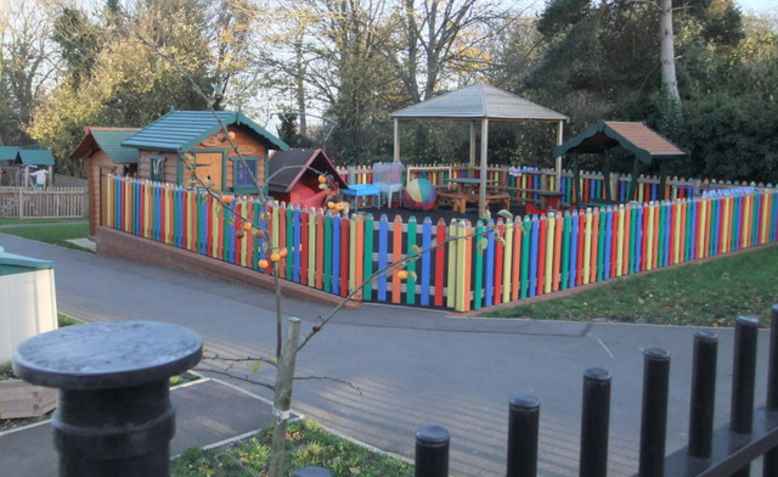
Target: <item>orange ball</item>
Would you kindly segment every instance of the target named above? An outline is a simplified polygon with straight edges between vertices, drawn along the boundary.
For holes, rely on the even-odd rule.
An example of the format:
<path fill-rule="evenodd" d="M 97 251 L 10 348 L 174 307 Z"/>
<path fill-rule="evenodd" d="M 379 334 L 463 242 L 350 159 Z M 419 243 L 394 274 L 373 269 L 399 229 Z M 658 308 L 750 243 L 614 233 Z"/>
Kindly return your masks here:
<path fill-rule="evenodd" d="M 402 270 L 398 272 L 398 277 L 402 280 L 403 280 L 407 279 L 408 275 L 408 272 L 404 270 Z"/>
<path fill-rule="evenodd" d="M 251 223 L 245 222 L 243 225 L 243 229 L 246 231 L 251 231 L 253 226 L 252 225 Z"/>
<path fill-rule="evenodd" d="M 328 201 L 327 206 L 330 209 L 334 209 L 336 206 L 337 205 L 333 202 L 329 202 Z"/>
<path fill-rule="evenodd" d="M 228 205 L 232 203 L 234 200 L 234 196 L 230 195 L 225 195 L 223 196 L 222 197 L 222 201 L 223 203 Z"/>
<path fill-rule="evenodd" d="M 263 259 L 259 260 L 258 264 L 261 269 L 265 269 L 269 267 L 270 263 L 266 259 Z"/>
<path fill-rule="evenodd" d="M 327 177 L 324 175 L 319 175 L 318 178 L 319 183 L 326 183 L 327 181 Z"/>
<path fill-rule="evenodd" d="M 280 257 L 279 253 L 275 252 L 273 253 L 272 253 L 270 258 L 272 262 L 277 262 L 279 261 L 281 257 Z"/>
<path fill-rule="evenodd" d="M 280 249 L 279 253 L 282 258 L 286 257 L 288 255 L 288 251 L 287 248 L 284 248 Z"/>

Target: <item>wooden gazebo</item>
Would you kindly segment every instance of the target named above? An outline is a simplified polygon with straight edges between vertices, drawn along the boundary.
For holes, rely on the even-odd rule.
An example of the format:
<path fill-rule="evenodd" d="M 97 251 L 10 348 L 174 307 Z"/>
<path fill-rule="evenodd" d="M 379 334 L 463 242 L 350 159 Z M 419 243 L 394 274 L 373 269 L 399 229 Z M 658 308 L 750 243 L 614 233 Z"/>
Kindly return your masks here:
<path fill-rule="evenodd" d="M 448 93 L 408 107 L 393 113 L 394 127 L 394 162 L 400 162 L 399 121 L 425 119 L 459 121 L 467 121 L 470 126 L 470 137 L 469 158 L 471 167 L 475 168 L 476 156 L 476 128 L 480 125 L 481 140 L 479 202 L 479 215 L 484 216 L 486 207 L 489 123 L 497 121 L 535 120 L 558 123 L 557 144 L 562 144 L 564 121 L 569 120 L 566 116 L 508 92 L 489 85 L 479 84 Z M 557 186 L 561 177 L 561 158 L 556 158 Z"/>

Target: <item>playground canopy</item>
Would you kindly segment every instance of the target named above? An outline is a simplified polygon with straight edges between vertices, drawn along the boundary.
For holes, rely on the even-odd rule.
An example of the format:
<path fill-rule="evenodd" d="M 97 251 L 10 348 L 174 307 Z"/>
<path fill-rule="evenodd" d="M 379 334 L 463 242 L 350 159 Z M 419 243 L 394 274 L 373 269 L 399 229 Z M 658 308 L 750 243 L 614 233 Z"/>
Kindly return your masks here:
<path fill-rule="evenodd" d="M 470 125 L 470 142 L 469 157 L 471 167 L 475 167 L 476 155 L 476 126 L 480 121 L 481 141 L 479 204 L 479 214 L 483 215 L 486 208 L 486 185 L 488 161 L 488 134 L 490 121 L 509 121 L 530 120 L 558 122 L 557 145 L 562 143 L 564 121 L 568 120 L 567 116 L 544 107 L 511 93 L 489 85 L 478 84 L 438 96 L 395 112 L 391 115 L 394 121 L 394 162 L 400 162 L 399 120 L 438 119 L 467 121 Z M 557 158 L 557 181 L 561 176 L 561 158 Z"/>
<path fill-rule="evenodd" d="M 685 156 L 686 153 L 666 138 L 661 135 L 641 122 L 609 121 L 601 120 L 564 143 L 555 147 L 554 152 L 558 158 L 570 153 L 581 154 L 592 153 L 606 155 L 605 175 L 609 175 L 610 169 L 610 160 L 608 153 L 611 149 L 620 148 L 630 153 L 634 160 L 632 173 L 634 190 L 634 182 L 638 174 L 639 163 L 650 164 L 657 160 L 673 159 Z M 606 188 L 608 195 L 610 191 Z"/>

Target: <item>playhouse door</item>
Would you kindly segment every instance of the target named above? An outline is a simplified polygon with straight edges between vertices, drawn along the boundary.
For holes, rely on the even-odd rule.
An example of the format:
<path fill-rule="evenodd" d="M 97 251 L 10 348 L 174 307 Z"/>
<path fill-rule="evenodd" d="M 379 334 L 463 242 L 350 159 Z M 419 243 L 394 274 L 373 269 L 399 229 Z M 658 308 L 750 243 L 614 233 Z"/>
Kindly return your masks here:
<path fill-rule="evenodd" d="M 222 152 L 215 153 L 199 153 L 195 154 L 196 164 L 195 174 L 202 183 L 210 184 L 212 189 L 220 192 L 222 188 Z"/>

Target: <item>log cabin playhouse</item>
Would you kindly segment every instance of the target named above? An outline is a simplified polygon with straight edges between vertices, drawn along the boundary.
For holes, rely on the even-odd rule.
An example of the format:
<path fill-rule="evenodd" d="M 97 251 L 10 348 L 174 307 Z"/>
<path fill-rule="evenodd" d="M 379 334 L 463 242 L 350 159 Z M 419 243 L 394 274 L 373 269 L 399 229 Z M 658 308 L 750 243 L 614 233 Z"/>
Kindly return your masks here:
<path fill-rule="evenodd" d="M 281 140 L 239 112 L 219 111 L 171 111 L 123 141 L 122 146 L 138 149 L 137 176 L 142 179 L 173 183 L 187 187 L 208 184 L 215 191 L 249 194 L 257 192 L 257 184 L 254 179 L 254 174 L 259 182 L 264 182 L 266 166 L 270 150 L 285 150 L 289 147 Z M 242 161 L 238 157 L 231 144 L 236 144 Z M 229 137 L 225 137 L 223 126 L 227 128 Z M 197 180 L 190 177 L 194 170 Z"/>

